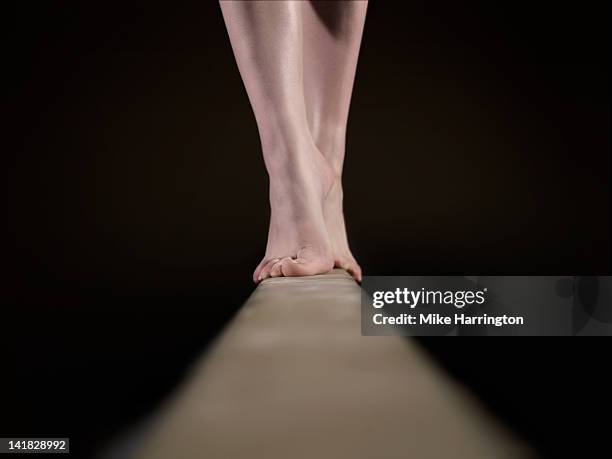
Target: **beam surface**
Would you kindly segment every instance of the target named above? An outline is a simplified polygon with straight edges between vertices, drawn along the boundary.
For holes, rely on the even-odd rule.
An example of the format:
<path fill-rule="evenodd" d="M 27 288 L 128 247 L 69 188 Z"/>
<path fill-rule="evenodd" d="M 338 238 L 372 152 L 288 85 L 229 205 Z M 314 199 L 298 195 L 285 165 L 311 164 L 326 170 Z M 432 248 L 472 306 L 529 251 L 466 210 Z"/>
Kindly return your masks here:
<path fill-rule="evenodd" d="M 244 458 L 286 459 L 341 458 L 517 458 L 532 455 L 483 411 L 462 388 L 454 383 L 410 340 L 399 337 L 362 337 L 360 331 L 360 288 L 345 271 L 335 270 L 328 274 L 304 278 L 276 278 L 263 281 L 212 347 L 195 366 L 179 389 L 159 410 L 134 457 L 145 459 Z"/>

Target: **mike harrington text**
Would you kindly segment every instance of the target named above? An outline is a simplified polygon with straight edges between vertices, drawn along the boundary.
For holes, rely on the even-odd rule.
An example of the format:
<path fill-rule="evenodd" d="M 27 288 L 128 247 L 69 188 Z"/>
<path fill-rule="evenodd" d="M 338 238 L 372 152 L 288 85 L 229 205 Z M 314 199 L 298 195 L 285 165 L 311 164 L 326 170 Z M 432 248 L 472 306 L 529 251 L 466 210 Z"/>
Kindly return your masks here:
<path fill-rule="evenodd" d="M 520 316 L 510 316 L 506 315 L 498 316 L 490 316 L 486 314 L 475 316 L 465 314 L 443 315 L 435 313 L 421 314 L 409 314 L 405 313 L 387 316 L 381 313 L 377 313 L 372 316 L 373 324 L 378 325 L 438 325 L 442 326 L 447 325 L 489 325 L 497 327 L 508 325 L 524 325 L 524 317 Z"/>

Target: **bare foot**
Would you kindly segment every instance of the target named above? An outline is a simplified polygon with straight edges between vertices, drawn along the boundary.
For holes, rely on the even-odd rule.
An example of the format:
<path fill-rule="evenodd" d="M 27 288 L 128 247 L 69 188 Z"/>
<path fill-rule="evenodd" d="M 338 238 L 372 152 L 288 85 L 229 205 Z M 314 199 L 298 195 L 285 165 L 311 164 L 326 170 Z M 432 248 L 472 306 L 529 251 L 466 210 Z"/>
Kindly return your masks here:
<path fill-rule="evenodd" d="M 354 279 L 360 282 L 362 278 L 362 273 L 359 265 L 356 261 L 349 247 L 346 230 L 343 209 L 343 190 L 339 176 L 334 182 L 330 190 L 324 203 L 323 211 L 334 259 L 334 266 L 345 269 Z"/>
<path fill-rule="evenodd" d="M 290 155 L 284 154 L 280 155 L 266 154 L 266 163 L 270 179 L 270 191 L 271 219 L 265 256 L 253 273 L 254 282 L 258 282 L 269 277 L 315 275 L 330 271 L 334 266 L 332 247 L 323 213 L 324 203 L 332 188 L 334 177 L 331 167 L 314 145 L 308 145 L 298 149 Z"/>

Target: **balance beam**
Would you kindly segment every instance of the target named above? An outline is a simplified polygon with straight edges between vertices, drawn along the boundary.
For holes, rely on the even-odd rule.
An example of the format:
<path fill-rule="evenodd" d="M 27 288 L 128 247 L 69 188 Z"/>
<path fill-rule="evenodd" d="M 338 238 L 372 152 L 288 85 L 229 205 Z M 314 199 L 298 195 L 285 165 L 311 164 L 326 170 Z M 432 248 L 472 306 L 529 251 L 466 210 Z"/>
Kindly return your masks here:
<path fill-rule="evenodd" d="M 304 278 L 275 278 L 262 281 L 243 307 L 173 396 L 161 407 L 133 457 L 142 459 L 247 458 L 285 459 L 341 458 L 505 458 L 531 457 L 531 452 L 489 417 L 463 389 L 452 381 L 410 340 L 399 337 L 363 337 L 360 331 L 360 288 L 345 271 L 335 270 L 328 274 Z"/>

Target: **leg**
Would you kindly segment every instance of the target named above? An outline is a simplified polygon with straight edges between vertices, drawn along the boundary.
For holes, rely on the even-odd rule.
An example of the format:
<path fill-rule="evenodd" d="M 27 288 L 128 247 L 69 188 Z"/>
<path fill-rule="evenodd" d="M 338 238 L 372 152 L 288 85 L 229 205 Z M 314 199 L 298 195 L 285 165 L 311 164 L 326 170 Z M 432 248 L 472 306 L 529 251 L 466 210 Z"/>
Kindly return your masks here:
<path fill-rule="evenodd" d="M 347 269 L 356 280 L 361 280 L 361 270 L 349 248 L 346 232 L 342 207 L 343 194 L 342 190 L 341 177 L 345 151 L 345 141 L 349 109 L 358 56 L 367 8 L 367 1 L 311 1 L 303 3 L 304 63 L 304 90 L 309 127 L 315 143 L 330 164 L 335 174 L 334 184 L 324 204 L 324 215 L 334 256 L 335 266 Z"/>
<path fill-rule="evenodd" d="M 333 268 L 334 262 L 323 213 L 323 204 L 333 184 L 333 171 L 315 145 L 309 131 L 303 89 L 303 54 L 302 6 L 300 1 L 220 1 L 221 8 L 237 63 L 257 122 L 265 164 L 270 178 L 271 219 L 265 257 L 254 272 L 254 281 L 273 276 L 299 276 L 323 273 Z"/>

